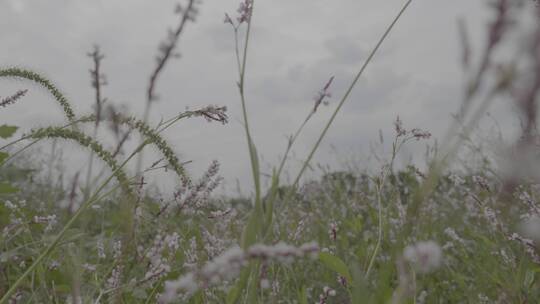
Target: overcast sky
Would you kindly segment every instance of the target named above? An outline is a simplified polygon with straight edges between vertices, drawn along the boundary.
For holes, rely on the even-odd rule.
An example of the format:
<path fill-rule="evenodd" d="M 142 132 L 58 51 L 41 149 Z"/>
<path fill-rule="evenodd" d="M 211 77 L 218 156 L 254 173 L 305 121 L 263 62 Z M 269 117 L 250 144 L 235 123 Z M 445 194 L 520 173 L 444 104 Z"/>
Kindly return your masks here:
<path fill-rule="evenodd" d="M 378 38 L 406 0 L 258 0 L 253 18 L 253 38 L 250 46 L 247 74 L 247 102 L 254 139 L 262 158 L 263 169 L 267 172 L 272 164 L 276 164 L 286 145 L 286 136 L 293 133 L 313 105 L 313 98 L 330 76 L 335 76 L 329 107 L 321 107 L 296 146 L 289 171 L 294 174 L 300 159 L 304 158 L 348 85 Z M 476 51 L 482 46 L 482 35 L 490 16 L 485 0 L 415 0 L 372 62 L 329 132 L 314 162 L 336 166 L 348 159 L 364 159 L 370 154 L 370 142 L 377 142 L 379 128 L 388 139 L 393 135 L 393 121 L 398 114 L 407 127 L 420 127 L 440 137 L 450 123 L 450 114 L 458 108 L 462 92 L 463 74 L 460 65 L 460 46 L 456 23 L 459 18 L 466 20 Z M 73 103 L 78 114 L 88 113 L 94 100 L 89 78 L 90 59 L 86 55 L 96 43 L 106 55 L 102 68 L 109 82 L 103 93 L 111 102 L 127 105 L 130 112 L 141 115 L 148 78 L 154 66 L 158 43 L 165 38 L 166 29 L 175 25 L 178 17 L 172 13 L 177 1 L 109 0 L 50 0 L 46 1 L 2 0 L 0 4 L 0 25 L 2 30 L 1 65 L 31 68 L 46 75 L 56 83 Z M 204 0 L 196 23 L 189 24 L 178 46 L 182 58 L 170 62 L 160 79 L 157 89 L 161 99 L 152 108 L 152 120 L 154 124 L 187 108 L 195 109 L 208 104 L 225 105 L 229 108 L 230 123 L 225 126 L 196 119 L 179 123 L 165 134 L 183 160 L 193 160 L 189 171 L 198 176 L 212 159 L 219 160 L 228 187 L 234 187 L 235 178 L 241 180 L 243 191 L 250 192 L 250 171 L 245 137 L 242 131 L 240 105 L 236 85 L 233 31 L 223 20 L 225 11 L 234 16 L 240 0 Z M 29 88 L 29 94 L 24 100 L 3 110 L 0 115 L 2 122 L 21 126 L 23 131 L 33 127 L 62 123 L 61 111 L 43 90 L 27 83 L 1 80 L 0 96 L 6 96 L 17 88 Z M 75 163 L 75 170 L 84 168 L 83 164 Z"/>

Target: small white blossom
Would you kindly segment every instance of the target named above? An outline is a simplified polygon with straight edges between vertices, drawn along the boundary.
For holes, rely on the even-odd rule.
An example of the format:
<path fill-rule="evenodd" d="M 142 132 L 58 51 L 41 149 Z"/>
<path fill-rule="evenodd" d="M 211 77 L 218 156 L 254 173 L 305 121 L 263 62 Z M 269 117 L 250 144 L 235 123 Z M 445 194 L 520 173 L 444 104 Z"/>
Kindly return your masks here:
<path fill-rule="evenodd" d="M 16 210 L 18 207 L 10 201 L 8 200 L 7 199 L 4 203 L 4 204 L 8 209 L 12 210 Z"/>
<path fill-rule="evenodd" d="M 96 243 L 98 258 L 101 259 L 105 259 L 106 257 L 103 240 L 100 237 L 97 241 L 97 245 Z"/>
<path fill-rule="evenodd" d="M 51 215 L 47 216 L 34 216 L 33 220 L 35 224 L 36 223 L 43 224 L 47 224 L 46 229 L 45 227 L 44 231 L 47 232 L 51 231 L 53 227 L 57 222 L 57 216 L 55 215 Z"/>
<path fill-rule="evenodd" d="M 423 273 L 428 273 L 440 267 L 442 260 L 442 251 L 440 246 L 436 243 L 432 241 L 426 241 L 424 242 L 419 242 L 413 245 L 410 245 L 405 248 L 403 256 L 405 260 L 409 262 L 418 272 Z"/>
<path fill-rule="evenodd" d="M 117 265 L 113 270 L 110 277 L 107 279 L 106 284 L 106 285 L 108 289 L 112 289 L 118 287 L 120 284 L 122 269 L 121 265 Z"/>
<path fill-rule="evenodd" d="M 319 295 L 319 301 L 316 303 L 321 304 L 326 304 L 329 297 L 333 297 L 336 296 L 336 291 L 333 289 L 327 286 L 324 286 L 323 289 L 323 293 Z"/>
<path fill-rule="evenodd" d="M 272 260 L 284 263 L 289 263 L 293 261 L 297 258 L 309 257 L 314 255 L 319 249 L 317 243 L 307 243 L 299 247 L 292 246 L 281 242 L 272 246 L 271 245 L 257 244 L 252 246 L 245 251 L 239 247 L 235 246 L 225 251 L 208 263 L 199 271 L 195 270 L 183 276 L 176 280 L 166 281 L 164 291 L 160 298 L 160 302 L 167 303 L 177 299 L 179 291 L 189 294 L 194 293 L 202 287 L 206 287 L 235 278 L 240 272 L 242 268 L 252 259 L 265 260 Z M 260 282 L 266 285 L 266 283 Z"/>
<path fill-rule="evenodd" d="M 422 290 L 418 296 L 417 298 L 417 302 L 418 304 L 422 304 L 426 303 L 426 299 L 428 294 L 426 290 Z"/>
<path fill-rule="evenodd" d="M 49 270 L 53 270 L 57 269 L 60 265 L 60 263 L 58 261 L 54 260 L 52 261 L 51 261 L 48 268 Z"/>
<path fill-rule="evenodd" d="M 121 256 L 122 250 L 122 244 L 121 240 L 118 240 L 113 243 L 113 258 L 117 259 L 118 258 Z"/>

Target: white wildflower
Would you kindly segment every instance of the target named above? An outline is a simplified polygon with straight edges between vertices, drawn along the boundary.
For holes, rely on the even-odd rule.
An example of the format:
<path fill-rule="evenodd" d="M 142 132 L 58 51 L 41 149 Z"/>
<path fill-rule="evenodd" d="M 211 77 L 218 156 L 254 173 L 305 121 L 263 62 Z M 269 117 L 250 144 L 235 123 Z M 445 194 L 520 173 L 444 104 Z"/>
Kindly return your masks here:
<path fill-rule="evenodd" d="M 180 237 L 178 233 L 175 232 L 170 235 L 167 235 L 164 240 L 167 245 L 168 249 L 172 251 L 176 251 L 179 247 L 180 246 L 179 243 Z"/>
<path fill-rule="evenodd" d="M 106 285 L 108 289 L 112 289 L 118 287 L 120 284 L 122 269 L 121 265 L 117 265 L 113 270 L 110 277 L 107 279 L 106 284 Z"/>
<path fill-rule="evenodd" d="M 199 288 L 194 275 L 195 274 L 190 273 L 174 281 L 166 281 L 164 287 L 164 293 L 160 297 L 160 302 L 169 303 L 177 299 L 178 296 L 177 293 L 178 290 L 182 290 L 189 294 L 196 292 Z"/>
<path fill-rule="evenodd" d="M 163 293 L 160 297 L 160 301 L 164 303 L 168 303 L 176 299 L 180 292 L 191 294 L 203 287 L 208 287 L 235 278 L 240 272 L 242 268 L 252 259 L 265 260 L 273 260 L 284 263 L 289 263 L 295 259 L 313 255 L 318 249 L 317 243 L 307 243 L 299 247 L 295 247 L 281 242 L 272 246 L 260 244 L 253 245 L 245 251 L 239 247 L 235 246 L 225 251 L 208 263 L 199 271 L 195 270 L 175 280 L 165 282 L 165 289 Z M 261 282 L 262 287 L 268 284 Z"/>
<path fill-rule="evenodd" d="M 427 241 L 423 242 L 419 242 L 413 245 L 410 245 L 405 248 L 403 256 L 405 260 L 409 262 L 419 273 L 428 273 L 440 267 L 442 260 L 442 251 L 440 246 L 436 243 L 432 241 Z"/>
<path fill-rule="evenodd" d="M 122 244 L 121 240 L 118 240 L 113 243 L 113 258 L 117 259 L 118 258 L 121 256 L 122 250 Z"/>
<path fill-rule="evenodd" d="M 16 210 L 18 207 L 10 201 L 8 200 L 7 199 L 4 203 L 4 204 L 8 209 L 12 210 Z"/>
<path fill-rule="evenodd" d="M 49 265 L 48 269 L 50 270 L 54 270 L 59 268 L 58 267 L 60 266 L 60 263 L 58 261 L 54 260 L 52 260 Z"/>
<path fill-rule="evenodd" d="M 47 232 L 51 231 L 53 227 L 57 222 L 57 216 L 55 215 L 51 215 L 47 216 L 34 216 L 33 220 L 35 224 L 36 223 L 43 224 L 47 224 L 46 229 L 45 227 L 44 231 Z"/>
<path fill-rule="evenodd" d="M 197 250 L 197 244 L 196 239 L 197 238 L 193 237 L 190 240 L 190 245 L 188 249 L 184 253 L 185 257 L 185 261 L 184 266 L 189 269 L 195 267 L 197 263 L 198 259 Z"/>
<path fill-rule="evenodd" d="M 105 259 L 106 257 L 103 240 L 100 237 L 97 241 L 97 245 L 96 243 L 98 258 L 101 259 Z"/>
<path fill-rule="evenodd" d="M 333 297 L 336 296 L 336 291 L 333 289 L 327 286 L 324 286 L 323 289 L 323 293 L 319 295 L 319 300 L 318 304 L 326 304 L 329 297 Z"/>
<path fill-rule="evenodd" d="M 426 299 L 428 294 L 426 290 L 422 290 L 420 294 L 419 294 L 417 298 L 417 302 L 418 304 L 422 304 L 426 303 Z"/>

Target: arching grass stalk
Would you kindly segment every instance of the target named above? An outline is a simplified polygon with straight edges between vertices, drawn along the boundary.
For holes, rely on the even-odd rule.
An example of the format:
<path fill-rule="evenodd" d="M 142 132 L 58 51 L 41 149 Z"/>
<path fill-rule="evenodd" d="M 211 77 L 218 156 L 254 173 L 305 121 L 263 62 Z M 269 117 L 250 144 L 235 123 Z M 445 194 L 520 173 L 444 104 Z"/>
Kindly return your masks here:
<path fill-rule="evenodd" d="M 37 73 L 32 71 L 19 68 L 11 67 L 13 68 L 0 69 L 0 77 L 6 77 L 21 78 L 29 80 L 34 82 L 40 85 L 49 91 L 62 108 L 65 115 L 69 122 L 75 122 L 75 114 L 68 100 L 54 84 L 50 80 L 43 76 Z"/>
<path fill-rule="evenodd" d="M 368 278 L 372 268 L 374 264 L 375 259 L 378 254 L 382 242 L 383 234 L 383 214 L 382 209 L 383 211 L 382 200 L 382 192 L 386 181 L 387 175 L 390 170 L 389 168 L 386 170 L 384 170 L 382 176 L 377 185 L 377 190 L 376 194 L 377 196 L 378 218 L 378 231 L 377 242 L 370 258 L 368 266 L 366 270 L 365 279 Z"/>
<path fill-rule="evenodd" d="M 109 176 L 100 186 L 89 199 L 85 201 L 77 211 L 70 219 L 54 239 L 52 243 L 44 250 L 32 264 L 16 281 L 3 296 L 0 300 L 0 304 L 7 303 L 11 295 L 16 291 L 19 286 L 28 275 L 33 272 L 33 271 L 58 245 L 63 237 L 66 233 L 86 209 L 94 203 L 113 193 L 121 186 L 120 183 L 102 195 L 99 195 L 104 188 L 109 184 L 111 180 L 117 176 L 118 171 L 122 170 L 131 159 L 142 150 L 143 147 L 150 142 L 145 141 L 134 150 Z M 172 122 L 160 128 L 159 133 L 172 125 Z"/>
<path fill-rule="evenodd" d="M 181 119 L 194 116 L 204 117 L 207 121 L 212 122 L 219 122 L 223 124 L 228 123 L 228 117 L 226 114 L 227 108 L 223 106 L 224 107 L 214 106 L 210 105 L 197 110 L 184 112 L 166 121 L 161 122 L 155 129 L 158 133 L 169 127 Z"/>
<path fill-rule="evenodd" d="M 183 168 L 183 164 L 179 162 L 172 149 L 164 139 L 158 134 L 162 131 L 168 128 L 183 118 L 188 118 L 194 116 L 202 116 L 203 108 L 202 110 L 188 111 L 182 113 L 159 124 L 157 128 L 152 129 L 141 121 L 133 117 L 120 117 L 117 123 L 125 124 L 138 130 L 145 138 L 150 139 L 153 144 L 160 150 L 171 166 L 180 177 L 189 179 Z M 31 133 L 0 147 L 1 151 L 22 141 L 34 138 L 34 140 L 5 159 L 1 166 L 5 164 L 11 159 L 12 159 L 32 146 L 44 138 L 35 138 L 35 134 Z M 57 128 L 65 129 L 80 123 L 84 123 L 95 122 L 96 117 L 93 113 L 82 117 L 72 122 Z"/>
<path fill-rule="evenodd" d="M 0 164 L 0 168 L 9 161 L 35 144 L 42 140 L 42 138 L 34 139 L 34 140 L 22 148 L 11 154 Z M 90 122 L 95 120 L 95 115 L 88 115 L 84 116 L 77 120 L 60 127 L 58 128 L 68 128 L 74 126 L 78 123 Z M 11 142 L 1 147 L 0 146 L 0 151 L 5 149 L 22 141 L 32 138 L 32 134 L 31 134 L 20 137 L 21 138 Z"/>
<path fill-rule="evenodd" d="M 175 117 L 160 123 L 153 131 L 151 132 L 157 136 L 180 120 L 180 119 L 193 116 L 202 115 L 201 109 L 196 111 L 188 111 L 180 114 Z M 127 232 L 125 241 L 122 247 L 123 247 L 122 260 L 128 255 L 132 252 L 128 245 L 132 242 L 134 230 L 133 225 L 133 218 L 134 210 L 129 209 L 125 221 L 128 222 L 127 227 Z M 152 138 L 149 138 L 142 133 L 140 134 L 146 137 L 145 141 L 139 145 L 135 151 L 125 160 L 122 166 L 137 154 L 141 152 L 146 145 L 153 143 Z M 124 288 L 126 286 L 121 286 L 108 291 L 99 294 L 100 297 L 110 292 Z M 137 175 L 133 178 L 138 179 Z M 182 166 L 184 164 L 179 164 Z"/>
<path fill-rule="evenodd" d="M 371 52 L 355 77 L 343 96 L 328 122 L 321 133 L 319 137 L 308 156 L 304 162 L 301 169 L 295 179 L 293 185 L 291 192 L 298 186 L 300 179 L 307 168 L 314 155 L 321 143 L 326 134 L 336 117 L 338 113 L 349 96 L 359 79 L 389 34 L 397 22 L 401 17 L 412 1 L 413 0 L 407 0 L 407 1 L 398 14 L 393 20 L 379 40 Z"/>
<path fill-rule="evenodd" d="M 133 117 L 118 115 L 115 118 L 111 119 L 114 123 L 124 124 L 140 132 L 143 137 L 146 138 L 145 145 L 152 143 L 159 150 L 178 176 L 185 182 L 190 183 L 190 179 L 184 168 L 184 165 L 190 162 L 180 162 L 170 146 L 167 142 L 159 133 L 173 125 L 181 119 L 188 118 L 195 116 L 202 116 L 209 120 L 218 121 L 222 123 L 227 123 L 227 117 L 225 113 L 226 109 L 225 107 L 217 107 L 209 106 L 198 110 L 186 111 L 181 113 L 173 117 L 161 122 L 154 128 L 152 128 L 141 120 Z"/>
<path fill-rule="evenodd" d="M 148 142 L 153 144 L 161 153 L 178 176 L 183 180 L 189 183 L 190 179 L 184 168 L 184 164 L 180 162 L 172 148 L 168 143 L 159 133 L 173 125 L 181 119 L 197 116 L 202 116 L 206 118 L 225 123 L 227 122 L 227 117 L 225 113 L 226 109 L 225 107 L 217 107 L 210 106 L 197 110 L 184 112 L 179 114 L 172 118 L 162 122 L 155 128 L 151 128 L 148 124 L 143 121 L 131 116 L 124 116 L 120 114 L 115 114 L 114 118 L 110 119 L 115 123 L 126 125 L 133 129 L 137 130 Z"/>
<path fill-rule="evenodd" d="M 95 154 L 107 164 L 118 180 L 124 190 L 130 197 L 134 196 L 129 186 L 127 176 L 112 156 L 110 152 L 105 149 L 101 144 L 91 137 L 80 132 L 58 127 L 48 127 L 32 131 L 31 137 L 36 139 L 47 138 L 60 138 L 72 140 L 87 148 L 91 149 Z"/>
<path fill-rule="evenodd" d="M 158 134 L 158 131 L 153 129 L 144 122 L 133 117 L 119 117 L 119 119 L 117 122 L 127 125 L 134 129 L 138 130 L 144 138 L 154 144 L 158 150 L 162 153 L 163 157 L 167 160 L 169 164 L 180 178 L 189 182 L 189 178 L 180 162 L 178 158 L 175 154 L 173 150 L 164 138 Z M 184 117 L 189 117 L 189 115 L 179 115 L 176 120 L 174 120 L 170 123 L 171 125 L 180 119 Z"/>
<path fill-rule="evenodd" d="M 75 125 L 79 123 L 83 123 L 96 121 L 95 120 L 95 115 L 91 114 L 89 115 L 83 116 L 80 118 L 72 122 L 70 122 L 65 125 L 61 126 L 61 128 L 67 128 Z M 18 139 L 10 142 L 0 147 L 0 151 L 5 149 L 20 142 L 31 138 L 31 137 L 30 133 L 29 135 L 25 135 Z"/>

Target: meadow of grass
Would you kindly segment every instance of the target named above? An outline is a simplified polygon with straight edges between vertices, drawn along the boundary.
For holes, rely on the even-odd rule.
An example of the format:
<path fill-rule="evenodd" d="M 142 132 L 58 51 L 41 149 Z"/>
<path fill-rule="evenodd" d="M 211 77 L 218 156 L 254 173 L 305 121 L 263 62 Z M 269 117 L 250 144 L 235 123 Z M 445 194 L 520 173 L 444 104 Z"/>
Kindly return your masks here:
<path fill-rule="evenodd" d="M 412 1 L 407 0 L 389 25 L 345 92 L 291 184 L 281 180 L 297 138 L 332 90 L 333 76 L 324 84 L 297 130 L 290 136 L 281 162 L 275 165 L 268 190 L 262 186 L 258 150 L 251 133 L 248 106 L 256 103 L 244 95 L 251 27 L 255 14 L 254 0 L 242 0 L 236 16 L 225 15 L 225 26 L 232 27 L 237 65 L 239 95 L 253 181 L 250 197 L 212 197 L 220 182 L 218 162 L 212 162 L 200 178 L 193 178 L 161 133 L 183 119 L 205 119 L 214 123 L 228 123 L 227 108 L 215 105 L 181 113 L 155 124 L 148 121 L 159 76 L 176 52 L 182 32 L 196 17 L 200 2 L 191 0 L 176 9 L 180 21 L 160 46 L 156 66 L 149 79 L 143 119 L 128 115 L 105 102 L 101 88 L 106 84 L 101 69 L 103 56 L 97 47 L 89 55 L 93 64 L 91 74 L 95 95 L 95 113 L 78 115 L 54 81 L 29 70 L 13 67 L 0 69 L 0 78 L 16 78 L 46 89 L 65 114 L 65 121 L 50 127 L 28 130 L 19 138 L 14 138 L 17 126 L 0 125 L 0 303 L 401 303 L 540 303 L 540 189 L 536 119 L 536 97 L 540 87 L 540 8 L 525 1 L 491 0 L 493 19 L 486 28 L 485 48 L 473 56 L 469 47 L 466 28 L 462 26 L 463 56 L 466 84 L 462 105 L 447 135 L 426 154 L 425 165 L 396 166 L 396 159 L 404 145 L 424 145 L 432 135 L 427 131 L 410 127 L 398 117 L 393 123 L 395 132 L 388 155 L 377 155 L 381 165 L 375 170 L 325 171 L 319 179 L 307 180 L 302 177 L 347 98 Z M 472 149 L 474 162 L 458 161 L 461 152 L 474 145 L 471 134 L 493 100 L 500 97 L 516 103 L 522 123 L 520 135 L 499 163 L 490 151 Z M 69 141 L 88 150 L 88 169 L 77 173 L 69 183 L 56 183 L 58 173 L 31 160 L 34 144 L 48 140 L 56 147 Z M 498 58 L 497 49 L 510 45 L 521 21 L 512 17 L 525 8 L 532 9 L 538 23 L 525 34 L 527 44 L 513 56 Z M 177 186 L 172 193 L 154 194 L 144 174 L 168 169 L 174 172 Z M 117 142 L 112 150 L 96 137 L 98 128 L 108 129 Z M 0 109 L 24 101 L 25 89 L 0 100 Z M 145 169 L 142 152 L 150 146 L 161 156 Z M 129 150 L 126 141 L 137 141 L 136 148 Z"/>

